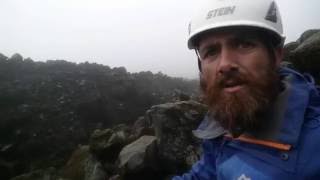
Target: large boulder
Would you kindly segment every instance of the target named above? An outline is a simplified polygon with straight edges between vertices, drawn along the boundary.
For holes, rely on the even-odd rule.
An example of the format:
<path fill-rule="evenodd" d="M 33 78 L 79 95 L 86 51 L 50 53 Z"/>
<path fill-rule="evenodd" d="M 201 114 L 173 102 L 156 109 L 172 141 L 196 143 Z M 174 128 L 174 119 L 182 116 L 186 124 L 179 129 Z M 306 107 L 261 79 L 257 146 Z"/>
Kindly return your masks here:
<path fill-rule="evenodd" d="M 195 130 L 200 123 L 204 116 L 207 110 L 206 106 L 195 101 L 179 101 L 181 102 L 170 103 L 154 106 L 149 110 L 148 110 L 147 114 L 153 123 L 153 126 L 155 130 L 155 134 L 158 140 L 158 151 L 159 163 L 162 167 L 164 172 L 167 174 L 175 174 L 183 172 L 190 168 L 192 164 L 199 159 L 200 151 L 200 140 L 194 137 L 191 130 Z"/>
<path fill-rule="evenodd" d="M 110 129 L 98 130 L 100 129 L 95 130 L 90 139 L 90 150 L 102 160 L 104 161 L 113 162 L 117 159 L 118 154 L 124 145 L 125 146 L 127 143 L 129 134 L 127 126 L 123 126 L 123 129 Z"/>
<path fill-rule="evenodd" d="M 315 34 L 319 32 L 319 29 L 309 29 L 311 30 L 307 30 L 301 34 L 301 35 L 297 41 L 298 43 L 302 43 L 308 39 Z"/>
<path fill-rule="evenodd" d="M 302 34 L 300 38 L 295 42 L 288 43 L 285 47 L 285 60 L 291 62 L 295 68 L 299 71 L 303 73 L 309 73 L 314 76 L 317 82 L 319 83 L 320 81 L 320 30 L 309 30 Z"/>
<path fill-rule="evenodd" d="M 106 129 L 102 130 L 96 129 L 92 134 L 89 142 L 90 146 L 90 151 L 97 157 L 98 157 L 101 162 L 104 166 L 105 170 L 108 174 L 113 175 L 118 172 L 116 164 L 116 161 L 120 152 L 123 147 L 131 142 L 131 139 L 129 138 L 130 132 L 130 130 L 128 126 L 121 124 L 111 129 Z"/>
<path fill-rule="evenodd" d="M 156 156 L 156 137 L 154 136 L 142 136 L 137 140 L 130 144 L 129 144 L 122 149 L 119 155 L 119 166 L 120 168 L 125 170 L 127 174 L 133 173 L 137 173 L 145 168 L 150 168 L 152 169 L 157 162 L 154 161 Z"/>
<path fill-rule="evenodd" d="M 64 177 L 71 180 L 104 180 L 107 178 L 107 174 L 104 170 L 103 166 L 95 157 L 95 156 L 90 153 L 89 148 L 88 146 L 80 146 L 77 150 L 76 149 L 67 163 L 64 169 Z"/>
<path fill-rule="evenodd" d="M 111 129 L 103 129 L 105 130 L 96 129 L 92 134 L 90 138 L 90 150 L 94 153 L 98 154 L 102 154 L 104 150 L 112 145 L 109 141 L 109 140 L 113 133 L 113 130 Z"/>
<path fill-rule="evenodd" d="M 154 129 L 152 123 L 150 119 L 150 118 L 146 115 L 138 118 L 135 122 L 132 127 L 132 131 L 130 137 L 130 139 L 137 139 L 142 136 L 144 135 L 148 135 L 153 136 L 155 135 Z"/>

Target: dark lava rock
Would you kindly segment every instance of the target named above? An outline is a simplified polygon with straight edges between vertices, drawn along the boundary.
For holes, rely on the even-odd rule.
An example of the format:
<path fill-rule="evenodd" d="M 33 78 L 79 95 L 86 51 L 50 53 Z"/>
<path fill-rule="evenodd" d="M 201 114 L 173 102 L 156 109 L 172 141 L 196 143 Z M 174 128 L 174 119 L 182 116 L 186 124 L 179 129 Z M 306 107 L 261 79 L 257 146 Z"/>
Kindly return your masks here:
<path fill-rule="evenodd" d="M 284 47 L 286 47 L 285 60 L 290 62 L 293 64 L 294 68 L 303 73 L 308 73 L 312 75 L 316 80 L 317 84 L 318 83 L 320 82 L 320 30 L 311 30 L 304 33 L 303 33 L 297 42 L 289 43 L 289 44 Z"/>
<path fill-rule="evenodd" d="M 75 180 L 104 180 L 108 177 L 101 163 L 90 153 L 89 148 L 88 146 L 80 146 L 72 155 L 68 162 L 67 163 L 64 169 L 64 177 L 68 179 Z"/>
<path fill-rule="evenodd" d="M 200 153 L 200 141 L 193 136 L 192 130 L 195 130 L 203 118 L 207 110 L 204 105 L 194 101 L 182 101 L 180 102 L 170 103 L 153 106 L 147 113 L 150 119 L 152 120 L 155 131 L 156 136 L 158 140 L 158 154 L 163 171 L 168 174 L 173 173 L 178 173 L 183 172 L 190 168 L 192 164 L 198 160 Z"/>

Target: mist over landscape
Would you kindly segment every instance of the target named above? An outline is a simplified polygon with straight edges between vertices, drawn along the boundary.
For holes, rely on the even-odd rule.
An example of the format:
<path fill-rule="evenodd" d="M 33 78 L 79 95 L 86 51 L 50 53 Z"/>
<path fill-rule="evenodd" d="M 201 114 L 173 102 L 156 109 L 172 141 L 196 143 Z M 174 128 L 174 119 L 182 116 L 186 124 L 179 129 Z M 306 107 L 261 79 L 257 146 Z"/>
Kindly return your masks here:
<path fill-rule="evenodd" d="M 189 78 L 198 78 L 198 73 L 196 59 L 193 51 L 188 50 L 186 45 L 187 33 L 187 27 L 191 17 L 197 7 L 206 0 L 187 0 L 183 1 L 179 0 L 173 1 L 169 0 L 155 1 L 141 0 L 137 1 L 125 0 L 115 1 L 109 0 L 105 1 L 97 0 L 31 0 L 27 1 L 19 0 L 2 0 L 0 8 L 0 40 L 0 52 L 6 56 L 11 57 L 15 52 L 36 61 L 57 60 L 66 60 L 72 62 L 93 62 L 114 67 L 124 66 L 129 72 L 150 71 L 154 73 L 161 72 L 170 76 Z M 320 6 L 320 2 L 316 0 L 301 1 L 297 0 L 279 0 L 278 3 L 283 20 L 286 43 L 296 40 L 305 30 L 320 27 L 318 8 Z"/>

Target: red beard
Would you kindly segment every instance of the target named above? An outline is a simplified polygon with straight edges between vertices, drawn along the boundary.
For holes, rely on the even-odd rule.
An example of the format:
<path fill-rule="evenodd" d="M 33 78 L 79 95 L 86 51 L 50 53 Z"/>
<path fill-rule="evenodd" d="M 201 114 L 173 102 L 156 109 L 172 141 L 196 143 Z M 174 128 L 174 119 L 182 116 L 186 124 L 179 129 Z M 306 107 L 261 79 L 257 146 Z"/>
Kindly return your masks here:
<path fill-rule="evenodd" d="M 266 119 L 266 115 L 275 99 L 279 91 L 279 78 L 276 71 L 269 65 L 265 73 L 261 73 L 261 77 L 258 79 L 253 76 L 237 71 L 230 73 L 225 73 L 214 78 L 207 78 L 207 83 L 204 79 L 200 78 L 201 82 L 201 87 L 204 93 L 204 99 L 209 107 L 210 115 L 217 121 L 235 137 L 241 135 L 244 131 L 249 132 L 257 132 L 263 129 Z M 243 88 L 236 92 L 230 93 L 224 91 L 224 89 L 229 81 L 231 81 L 237 84 L 243 85 Z M 211 77 L 205 74 L 203 76 Z"/>

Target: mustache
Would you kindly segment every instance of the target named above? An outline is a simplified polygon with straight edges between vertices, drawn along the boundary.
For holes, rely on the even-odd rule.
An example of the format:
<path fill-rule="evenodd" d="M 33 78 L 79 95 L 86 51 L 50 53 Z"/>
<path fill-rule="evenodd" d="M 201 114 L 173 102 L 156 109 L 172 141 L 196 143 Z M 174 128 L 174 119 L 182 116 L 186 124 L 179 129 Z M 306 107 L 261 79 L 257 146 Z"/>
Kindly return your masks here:
<path fill-rule="evenodd" d="M 216 88 L 221 89 L 227 87 L 229 87 L 242 84 L 246 84 L 250 82 L 249 79 L 248 75 L 244 73 L 237 71 L 231 71 L 233 72 L 224 73 L 216 77 L 213 84 Z"/>

